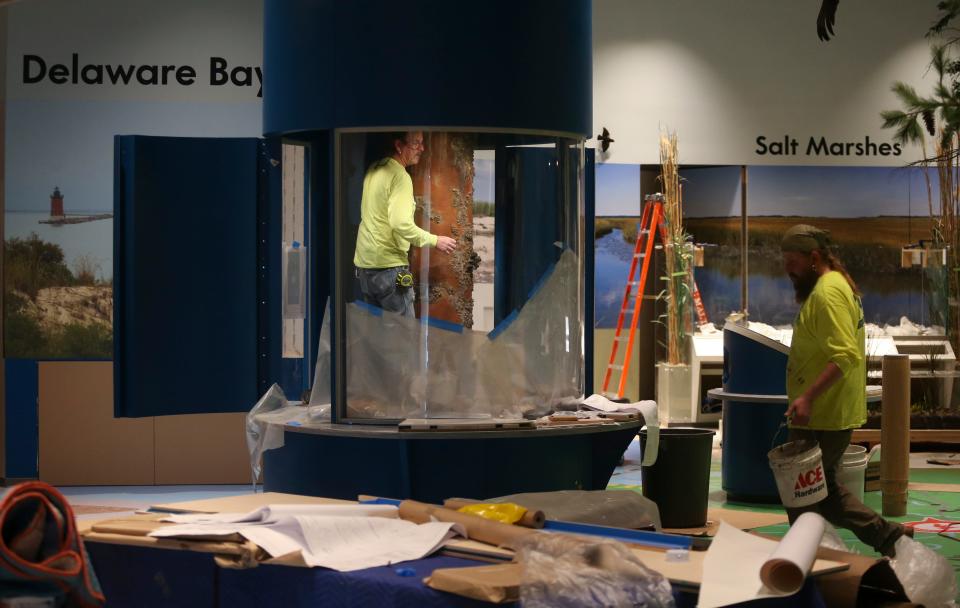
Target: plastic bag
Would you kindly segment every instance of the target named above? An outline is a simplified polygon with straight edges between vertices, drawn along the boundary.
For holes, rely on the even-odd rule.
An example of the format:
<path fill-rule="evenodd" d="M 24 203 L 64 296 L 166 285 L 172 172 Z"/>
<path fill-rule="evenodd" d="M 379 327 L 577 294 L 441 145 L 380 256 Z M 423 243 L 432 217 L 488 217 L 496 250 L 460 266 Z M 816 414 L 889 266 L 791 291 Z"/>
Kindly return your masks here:
<path fill-rule="evenodd" d="M 514 503 L 502 503 L 498 504 L 488 503 L 478 503 L 464 506 L 458 509 L 459 512 L 471 514 L 495 521 L 507 524 L 513 524 L 521 520 L 528 510 Z"/>
<path fill-rule="evenodd" d="M 291 424 L 301 425 L 329 421 L 330 415 L 330 403 L 313 406 L 305 406 L 300 402 L 288 402 L 282 389 L 277 384 L 273 384 L 246 416 L 246 437 L 251 465 L 252 482 L 255 489 L 262 470 L 262 454 L 268 450 L 284 446 L 284 425 Z"/>
<path fill-rule="evenodd" d="M 287 405 L 287 399 L 282 389 L 275 382 L 254 406 L 246 416 L 246 438 L 251 464 L 252 482 L 254 489 L 262 471 L 261 461 L 262 453 L 267 449 L 278 447 L 275 443 L 283 444 L 282 427 L 277 428 L 264 420 L 262 414 L 279 410 Z"/>
<path fill-rule="evenodd" d="M 488 499 L 483 502 L 500 503 L 513 502 L 533 511 L 542 510 L 547 519 L 634 529 L 646 528 L 652 523 L 657 531 L 662 527 L 657 505 L 652 501 L 635 492 L 628 490 L 604 490 L 594 491 L 568 490 L 550 492 L 524 493 Z"/>
<path fill-rule="evenodd" d="M 821 540 L 819 544 L 822 547 L 847 552 L 852 552 L 851 550 L 842 539 L 837 532 L 836 528 L 831 525 L 830 523 L 825 521 L 824 524 L 824 532 Z"/>
<path fill-rule="evenodd" d="M 924 605 L 929 608 L 950 607 L 956 606 L 957 586 L 955 575 L 950 563 L 943 557 L 916 540 L 904 535 L 897 540 L 894 547 L 896 558 L 891 560 L 891 565 L 911 602 Z"/>
<path fill-rule="evenodd" d="M 624 544 L 606 540 L 597 542 L 565 535 L 533 534 L 521 540 L 517 547 L 519 561 L 522 565 L 520 592 L 521 604 L 526 608 L 563 608 L 603 606 L 620 606 L 647 607 L 675 605 L 669 581 L 662 574 L 646 567 Z"/>

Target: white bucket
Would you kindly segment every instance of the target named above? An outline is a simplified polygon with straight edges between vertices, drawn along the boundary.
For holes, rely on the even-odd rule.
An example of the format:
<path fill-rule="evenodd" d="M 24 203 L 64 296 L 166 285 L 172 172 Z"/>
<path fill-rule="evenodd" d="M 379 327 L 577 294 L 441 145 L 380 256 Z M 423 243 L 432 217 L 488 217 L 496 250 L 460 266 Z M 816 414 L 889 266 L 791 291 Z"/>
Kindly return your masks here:
<path fill-rule="evenodd" d="M 822 455 L 818 444 L 813 441 L 803 440 L 790 442 L 772 449 L 768 454 L 769 463 L 775 478 L 782 503 L 788 507 L 802 507 L 818 502 L 827 496 L 826 478 L 822 463 Z"/>
<path fill-rule="evenodd" d="M 869 456 L 865 447 L 856 445 L 850 445 L 846 449 L 841 461 L 837 476 L 837 481 L 853 494 L 862 502 L 864 497 L 864 491 L 865 473 L 869 460 Z"/>

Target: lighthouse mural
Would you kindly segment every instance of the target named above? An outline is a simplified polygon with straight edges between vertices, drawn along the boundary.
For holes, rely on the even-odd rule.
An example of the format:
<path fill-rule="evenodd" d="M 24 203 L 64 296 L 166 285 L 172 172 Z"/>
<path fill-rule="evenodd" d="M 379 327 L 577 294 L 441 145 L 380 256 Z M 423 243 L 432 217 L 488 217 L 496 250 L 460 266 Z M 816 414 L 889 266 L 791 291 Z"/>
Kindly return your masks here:
<path fill-rule="evenodd" d="M 63 219 L 65 216 L 63 202 L 64 198 L 57 185 L 50 197 L 50 219 Z"/>
<path fill-rule="evenodd" d="M 67 218 L 64 208 L 64 196 L 56 185 L 53 192 L 50 196 L 50 212 L 49 217 L 38 220 L 40 224 L 47 224 L 55 226 L 59 226 L 67 224 L 77 224 L 99 220 L 110 219 L 113 217 L 112 213 L 105 213 L 90 215 L 84 215 L 74 214 Z"/>

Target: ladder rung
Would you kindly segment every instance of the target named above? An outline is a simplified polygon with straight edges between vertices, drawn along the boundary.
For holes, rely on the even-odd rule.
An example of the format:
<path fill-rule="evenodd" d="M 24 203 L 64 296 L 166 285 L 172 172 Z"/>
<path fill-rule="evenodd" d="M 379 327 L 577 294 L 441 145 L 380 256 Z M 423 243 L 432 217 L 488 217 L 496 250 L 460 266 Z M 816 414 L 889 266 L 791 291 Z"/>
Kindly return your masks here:
<path fill-rule="evenodd" d="M 614 340 L 619 341 L 627 340 L 628 338 L 628 336 L 616 336 L 615 335 Z"/>
<path fill-rule="evenodd" d="M 632 286 L 637 286 L 639 285 L 639 281 L 629 281 L 628 280 L 627 285 Z"/>
<path fill-rule="evenodd" d="M 610 369 L 614 369 L 620 371 L 624 370 L 623 369 L 623 365 L 612 364 L 608 364 L 608 368 Z"/>
<path fill-rule="evenodd" d="M 650 229 L 641 229 L 638 234 L 645 235 L 650 233 Z"/>
<path fill-rule="evenodd" d="M 639 252 L 641 253 L 636 253 L 634 254 L 634 258 L 644 258 L 646 254 L 644 253 L 646 252 Z"/>

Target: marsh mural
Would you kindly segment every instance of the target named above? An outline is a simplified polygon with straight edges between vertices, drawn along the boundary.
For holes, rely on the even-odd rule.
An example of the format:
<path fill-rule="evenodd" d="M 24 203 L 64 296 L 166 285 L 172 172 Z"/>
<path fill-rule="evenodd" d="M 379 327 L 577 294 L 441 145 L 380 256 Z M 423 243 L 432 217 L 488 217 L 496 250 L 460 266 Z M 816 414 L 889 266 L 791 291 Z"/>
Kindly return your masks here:
<path fill-rule="evenodd" d="M 901 248 L 930 238 L 931 224 L 927 185 L 922 168 L 817 167 L 748 167 L 747 209 L 748 217 L 748 318 L 775 326 L 790 326 L 797 311 L 792 286 L 781 270 L 779 243 L 782 233 L 793 224 L 808 223 L 829 230 L 839 255 L 862 290 L 866 321 L 880 326 L 899 325 L 904 317 L 912 323 L 943 326 L 944 301 L 938 269 L 915 267 L 901 268 Z M 741 308 L 741 167 L 686 167 L 681 170 L 684 187 L 684 217 L 687 231 L 705 247 L 705 265 L 695 269 L 695 277 L 710 321 L 718 323 Z M 640 167 L 624 165 L 597 171 L 596 284 L 596 327 L 614 327 L 635 241 L 640 209 Z M 937 200 L 935 179 L 931 184 L 933 200 Z"/>

